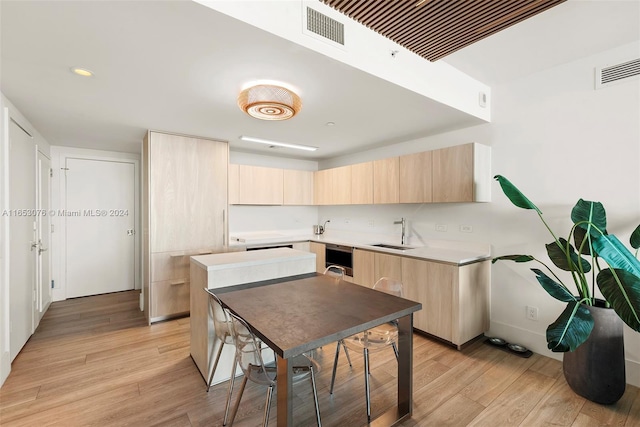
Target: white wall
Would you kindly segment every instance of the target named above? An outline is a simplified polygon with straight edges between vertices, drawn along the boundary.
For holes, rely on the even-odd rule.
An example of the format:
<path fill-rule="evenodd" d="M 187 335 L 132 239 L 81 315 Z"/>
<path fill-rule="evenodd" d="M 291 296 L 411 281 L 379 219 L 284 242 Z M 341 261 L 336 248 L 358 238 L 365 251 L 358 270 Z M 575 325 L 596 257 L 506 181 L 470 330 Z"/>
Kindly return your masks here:
<path fill-rule="evenodd" d="M 493 123 L 487 124 L 322 162 L 320 169 L 471 142 L 492 146 L 492 173 L 505 175 L 540 207 L 551 227 L 562 235 L 568 234 L 571 224 L 569 216 L 572 207 L 579 198 L 603 202 L 608 214 L 608 230 L 628 244 L 629 235 L 640 221 L 640 80 L 629 81 L 594 91 L 594 67 L 624 62 L 638 57 L 640 42 L 549 69 L 493 88 Z M 399 227 L 391 224 L 401 216 L 408 218 L 410 229 L 410 243 L 416 244 L 425 239 L 443 239 L 491 242 L 494 255 L 513 253 L 528 253 L 547 260 L 544 245 L 552 239 L 535 214 L 512 206 L 497 183 L 493 183 L 491 204 L 462 204 L 347 206 L 319 207 L 319 221 L 331 219 L 330 228 L 399 235 Z M 499 263 L 492 268 L 491 326 L 489 333 L 526 346 L 536 352 L 560 359 L 562 355 L 546 350 L 545 328 L 555 320 L 564 307 L 541 288 L 527 264 Z M 640 386 L 640 335 L 625 326 L 625 340 L 628 383 Z M 539 321 L 525 319 L 526 305 L 539 307 Z M 463 224 L 473 225 L 473 233 L 461 233 L 458 227 Z M 448 224 L 447 233 L 435 232 L 435 224 Z"/>
<path fill-rule="evenodd" d="M 0 110 L 1 114 L 0 129 L 0 210 L 17 209 L 21 207 L 9 205 L 9 197 L 11 186 L 9 179 L 9 167 L 20 167 L 20 165 L 9 165 L 9 122 L 11 118 L 15 120 L 33 136 L 33 142 L 43 154 L 50 158 L 50 147 L 47 141 L 35 130 L 31 124 L 10 101 L 0 92 Z M 9 324 L 10 326 L 10 308 L 11 300 L 9 279 L 11 258 L 9 248 L 9 243 L 11 235 L 8 215 L 1 215 L 0 220 L 0 385 L 4 383 L 11 370 Z M 35 198 L 35 187 L 33 193 Z"/>

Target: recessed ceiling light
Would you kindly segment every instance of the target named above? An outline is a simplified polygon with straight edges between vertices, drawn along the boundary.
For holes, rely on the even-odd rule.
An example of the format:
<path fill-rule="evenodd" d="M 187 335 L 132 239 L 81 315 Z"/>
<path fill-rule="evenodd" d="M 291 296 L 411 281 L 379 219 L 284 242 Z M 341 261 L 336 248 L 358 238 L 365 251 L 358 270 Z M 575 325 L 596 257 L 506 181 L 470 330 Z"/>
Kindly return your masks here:
<path fill-rule="evenodd" d="M 264 139 L 245 136 L 240 136 L 239 139 L 244 141 L 251 142 L 273 146 L 297 149 L 308 151 L 316 151 L 317 147 L 303 145 L 286 143 L 269 140 Z"/>
<path fill-rule="evenodd" d="M 72 67 L 71 70 L 74 74 L 84 77 L 91 77 L 95 74 L 93 72 L 87 69 L 82 68 L 78 67 Z"/>

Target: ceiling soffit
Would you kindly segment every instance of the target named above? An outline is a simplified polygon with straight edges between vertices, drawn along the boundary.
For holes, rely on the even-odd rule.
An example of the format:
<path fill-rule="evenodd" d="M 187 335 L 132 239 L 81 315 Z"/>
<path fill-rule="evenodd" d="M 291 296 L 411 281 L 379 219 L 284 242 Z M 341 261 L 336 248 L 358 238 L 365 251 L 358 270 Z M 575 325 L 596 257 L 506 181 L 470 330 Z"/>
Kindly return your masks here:
<path fill-rule="evenodd" d="M 395 42 L 414 53 L 430 61 L 435 61 L 462 48 L 562 3 L 567 0 L 318 0 Z"/>

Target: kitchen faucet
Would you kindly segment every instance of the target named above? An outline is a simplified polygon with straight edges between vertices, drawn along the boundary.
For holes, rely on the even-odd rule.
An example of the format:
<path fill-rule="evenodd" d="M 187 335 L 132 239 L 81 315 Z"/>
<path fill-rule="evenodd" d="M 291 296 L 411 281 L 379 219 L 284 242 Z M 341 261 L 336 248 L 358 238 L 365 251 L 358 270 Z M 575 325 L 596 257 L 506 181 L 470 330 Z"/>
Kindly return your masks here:
<path fill-rule="evenodd" d="M 403 245 L 405 244 L 406 234 L 406 221 L 404 217 L 402 217 L 400 221 L 395 221 L 394 224 L 401 224 L 401 244 Z"/>

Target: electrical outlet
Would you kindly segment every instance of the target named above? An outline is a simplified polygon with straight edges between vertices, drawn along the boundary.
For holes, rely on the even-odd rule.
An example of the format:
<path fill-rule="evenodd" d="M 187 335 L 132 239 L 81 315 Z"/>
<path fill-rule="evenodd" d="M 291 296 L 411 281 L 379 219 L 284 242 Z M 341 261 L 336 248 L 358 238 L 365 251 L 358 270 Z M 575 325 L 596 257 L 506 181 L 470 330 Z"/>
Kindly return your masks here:
<path fill-rule="evenodd" d="M 538 319 L 538 308 L 536 307 L 530 306 L 526 306 L 526 318 L 530 320 L 537 321 Z"/>
<path fill-rule="evenodd" d="M 435 230 L 439 232 L 447 232 L 447 225 L 445 224 L 436 224 L 435 226 Z"/>
<path fill-rule="evenodd" d="M 374 221 L 373 219 L 369 219 L 368 222 L 368 226 L 370 227 L 374 227 Z"/>
<path fill-rule="evenodd" d="M 470 233 L 473 231 L 473 227 L 470 225 L 460 225 L 459 229 L 461 233 L 462 232 Z"/>

